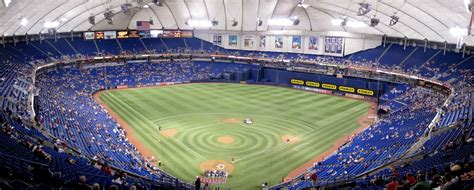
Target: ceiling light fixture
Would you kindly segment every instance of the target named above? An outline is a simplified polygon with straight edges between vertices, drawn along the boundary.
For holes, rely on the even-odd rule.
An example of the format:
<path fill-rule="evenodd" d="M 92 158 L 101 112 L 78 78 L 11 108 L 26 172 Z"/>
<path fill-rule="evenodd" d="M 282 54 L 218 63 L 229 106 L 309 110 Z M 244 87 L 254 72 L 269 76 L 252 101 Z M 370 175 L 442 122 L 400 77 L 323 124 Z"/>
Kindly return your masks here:
<path fill-rule="evenodd" d="M 303 2 L 306 0 L 301 0 L 301 2 L 297 4 L 297 6 L 305 9 L 311 6 L 312 5 L 310 5 L 306 3 Z"/>
<path fill-rule="evenodd" d="M 367 26 L 367 24 L 363 22 L 357 21 L 350 21 L 346 18 L 342 18 L 344 19 L 332 19 L 331 21 L 332 25 L 337 26 L 346 26 L 346 25 L 350 27 L 358 28 Z"/>
<path fill-rule="evenodd" d="M 232 19 L 231 23 L 232 21 L 232 25 L 230 26 L 235 27 L 238 25 L 238 21 L 234 19 Z"/>
<path fill-rule="evenodd" d="M 95 25 L 95 16 L 92 15 L 88 17 L 88 20 L 91 25 Z"/>
<path fill-rule="evenodd" d="M 108 9 L 106 10 L 108 11 L 104 12 L 104 16 L 107 21 L 108 24 L 112 25 L 113 23 L 113 18 L 114 14 L 112 10 Z"/>
<path fill-rule="evenodd" d="M 258 26 L 262 26 L 263 22 L 260 18 L 257 18 L 257 23 L 256 21 L 257 25 Z"/>
<path fill-rule="evenodd" d="M 126 15 L 131 15 L 131 12 L 130 7 L 133 6 L 129 3 L 124 3 L 126 4 L 122 4 L 121 7 L 122 12 Z"/>
<path fill-rule="evenodd" d="M 451 28 L 449 29 L 450 33 L 454 36 L 462 36 L 467 35 L 468 31 L 467 28 L 461 28 L 457 26 L 458 27 Z"/>
<path fill-rule="evenodd" d="M 55 28 L 59 26 L 59 22 L 57 21 L 49 22 L 51 21 L 47 21 L 44 23 L 44 27 L 49 29 L 51 28 Z"/>
<path fill-rule="evenodd" d="M 207 20 L 189 20 L 185 21 L 185 24 L 190 26 L 193 27 L 212 27 L 212 22 Z"/>
<path fill-rule="evenodd" d="M 379 24 L 380 20 L 381 19 L 379 19 L 374 16 L 374 17 L 371 18 L 370 22 L 370 26 L 373 27 L 377 26 Z"/>
<path fill-rule="evenodd" d="M 392 26 L 393 26 L 398 23 L 399 19 L 399 17 L 395 15 L 393 15 L 389 18 L 391 18 L 389 25 Z"/>
<path fill-rule="evenodd" d="M 281 19 L 269 19 L 268 21 L 268 25 L 275 26 L 285 26 L 292 25 L 293 23 L 293 21 L 289 19 L 285 18 Z"/>
<path fill-rule="evenodd" d="M 214 18 L 211 22 L 212 26 L 217 26 L 219 23 L 219 21 L 215 19 Z"/>
<path fill-rule="evenodd" d="M 472 0 L 464 0 L 464 4 L 467 11 L 467 12 L 471 12 L 472 10 L 473 4 Z"/>
<path fill-rule="evenodd" d="M 22 26 L 26 26 L 28 24 L 28 20 L 24 17 L 23 16 L 20 20 L 20 25 Z"/>
<path fill-rule="evenodd" d="M 5 7 L 8 7 L 11 2 L 11 0 L 3 0 Z"/>

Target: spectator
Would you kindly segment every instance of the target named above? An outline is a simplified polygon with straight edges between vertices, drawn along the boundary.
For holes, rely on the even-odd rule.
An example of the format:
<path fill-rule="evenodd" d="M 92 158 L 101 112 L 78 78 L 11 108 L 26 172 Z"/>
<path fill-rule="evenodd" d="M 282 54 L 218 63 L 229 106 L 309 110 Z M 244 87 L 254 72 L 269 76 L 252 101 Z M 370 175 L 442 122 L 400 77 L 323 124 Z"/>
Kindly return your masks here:
<path fill-rule="evenodd" d="M 413 186 L 413 190 L 431 190 L 431 185 L 430 183 L 426 181 L 425 175 L 421 174 L 419 174 L 418 177 L 418 182 Z"/>
<path fill-rule="evenodd" d="M 313 187 L 317 185 L 317 179 L 318 177 L 316 172 L 315 172 L 311 174 L 310 178 L 312 182 L 312 185 Z"/>
<path fill-rule="evenodd" d="M 92 187 L 92 190 L 100 190 L 101 188 L 100 189 L 100 184 L 96 183 L 94 183 Z"/>
<path fill-rule="evenodd" d="M 86 176 L 80 176 L 78 182 L 74 184 L 73 183 L 72 189 L 77 190 L 89 190 L 93 188 L 87 184 L 86 183 Z"/>
<path fill-rule="evenodd" d="M 406 177 L 407 181 L 410 186 L 412 186 L 416 184 L 416 180 L 414 176 L 413 175 L 413 174 L 408 173 Z"/>
<path fill-rule="evenodd" d="M 458 177 L 454 177 L 450 174 L 448 173 L 444 175 L 444 183 L 441 187 L 441 190 L 454 190 L 458 189 Z"/>
<path fill-rule="evenodd" d="M 397 179 L 394 175 L 391 179 L 391 183 L 390 181 L 386 186 L 387 190 L 396 190 L 398 188 L 399 184 Z"/>
<path fill-rule="evenodd" d="M 109 190 L 119 190 L 118 186 L 116 185 L 111 185 L 109 188 Z"/>
<path fill-rule="evenodd" d="M 202 189 L 201 188 L 201 180 L 199 176 L 197 176 L 194 184 L 195 185 L 195 189 L 198 190 Z"/>

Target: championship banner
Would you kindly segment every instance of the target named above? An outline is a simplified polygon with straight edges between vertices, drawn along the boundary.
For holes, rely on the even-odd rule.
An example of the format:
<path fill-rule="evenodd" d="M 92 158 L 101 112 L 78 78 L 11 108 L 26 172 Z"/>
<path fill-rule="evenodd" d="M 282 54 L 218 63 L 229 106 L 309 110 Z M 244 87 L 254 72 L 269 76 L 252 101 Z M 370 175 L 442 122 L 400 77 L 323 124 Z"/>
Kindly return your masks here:
<path fill-rule="evenodd" d="M 343 53 L 344 45 L 344 37 L 325 36 L 325 44 L 324 53 L 328 54 L 339 55 L 337 56 L 342 56 L 344 52 Z"/>

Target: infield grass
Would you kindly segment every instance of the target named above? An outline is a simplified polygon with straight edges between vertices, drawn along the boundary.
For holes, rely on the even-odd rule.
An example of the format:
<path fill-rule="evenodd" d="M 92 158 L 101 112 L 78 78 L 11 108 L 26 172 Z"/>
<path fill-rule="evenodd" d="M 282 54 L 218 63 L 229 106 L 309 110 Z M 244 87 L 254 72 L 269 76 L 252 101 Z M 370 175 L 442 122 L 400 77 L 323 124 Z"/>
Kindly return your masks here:
<path fill-rule="evenodd" d="M 367 113 L 370 106 L 367 102 L 279 87 L 254 85 L 228 84 L 211 83 L 207 84 L 200 83 L 196 84 L 179 85 L 151 88 L 144 88 L 106 91 L 101 94 L 100 99 L 129 124 L 140 141 L 162 161 L 163 165 L 161 169 L 173 175 L 190 182 L 194 181 L 195 177 L 202 174 L 200 164 L 208 160 L 225 160 L 229 162 L 235 158 L 234 169 L 231 173 L 226 183 L 218 186 L 236 189 L 258 189 L 263 181 L 267 181 L 271 186 L 279 183 L 289 172 L 320 154 L 329 149 L 333 142 L 360 127 L 356 120 Z M 162 130 L 176 129 L 177 133 L 172 137 L 167 138 L 160 134 L 159 129 L 160 125 Z M 280 138 L 285 135 L 290 135 L 299 138 L 298 142 L 287 144 Z M 233 138 L 234 142 L 229 144 L 220 143 L 217 139 L 224 136 Z M 246 118 L 253 119 L 253 124 L 247 125 L 242 122 L 224 122 L 229 120 L 242 121 Z"/>

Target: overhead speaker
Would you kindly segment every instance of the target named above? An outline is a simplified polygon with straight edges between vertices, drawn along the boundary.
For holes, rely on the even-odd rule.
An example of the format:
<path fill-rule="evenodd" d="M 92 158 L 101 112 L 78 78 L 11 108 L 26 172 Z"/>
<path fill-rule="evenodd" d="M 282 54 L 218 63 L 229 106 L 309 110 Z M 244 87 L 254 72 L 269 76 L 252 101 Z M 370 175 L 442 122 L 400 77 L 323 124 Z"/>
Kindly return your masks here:
<path fill-rule="evenodd" d="M 293 25 L 296 25 L 294 26 L 299 25 L 300 21 L 299 19 L 295 19 L 294 21 L 293 19 Z"/>
<path fill-rule="evenodd" d="M 48 34 L 51 35 L 55 35 L 56 33 L 56 29 L 54 28 L 48 28 Z"/>
<path fill-rule="evenodd" d="M 389 25 L 392 26 L 393 26 L 398 23 L 399 19 L 399 17 L 395 15 L 394 15 L 390 17 L 391 19 Z"/>
<path fill-rule="evenodd" d="M 158 6 L 161 7 L 163 6 L 163 4 L 162 0 L 153 0 L 152 2 Z"/>
<path fill-rule="evenodd" d="M 380 20 L 377 18 L 371 18 L 370 22 L 370 26 L 373 27 L 377 26 L 379 24 Z"/>
<path fill-rule="evenodd" d="M 153 18 L 150 17 L 149 22 L 150 25 L 154 25 L 154 22 Z"/>
<path fill-rule="evenodd" d="M 359 3 L 360 7 L 358 10 L 358 11 L 357 15 L 360 16 L 366 15 L 367 13 L 371 11 L 371 7 L 370 9 L 371 5 L 368 3 Z"/>
<path fill-rule="evenodd" d="M 232 27 L 234 27 L 238 25 L 238 21 L 234 20 L 232 20 Z"/>
<path fill-rule="evenodd" d="M 347 17 L 343 17 L 341 24 L 342 27 L 346 26 L 348 21 L 348 18 Z"/>
<path fill-rule="evenodd" d="M 218 20 L 212 20 L 211 22 L 212 26 L 217 26 L 219 22 Z"/>
<path fill-rule="evenodd" d="M 259 19 L 258 21 L 257 19 L 257 26 L 262 26 L 263 22 L 263 21 Z"/>
<path fill-rule="evenodd" d="M 130 7 L 133 5 L 129 3 L 124 3 L 126 4 L 122 4 L 121 7 L 122 12 L 126 15 L 131 15 L 131 12 Z"/>
<path fill-rule="evenodd" d="M 90 16 L 89 15 L 88 20 L 91 25 L 95 25 L 95 16 Z"/>
<path fill-rule="evenodd" d="M 107 19 L 112 19 L 114 15 L 113 11 L 111 10 L 106 10 L 108 11 L 104 12 L 104 17 Z"/>

